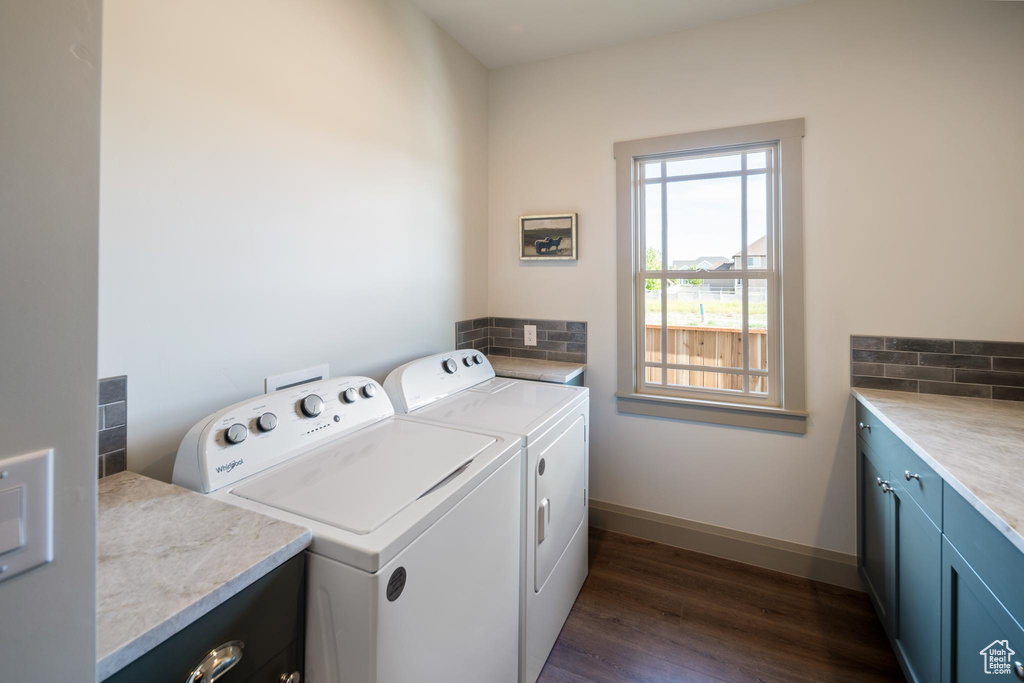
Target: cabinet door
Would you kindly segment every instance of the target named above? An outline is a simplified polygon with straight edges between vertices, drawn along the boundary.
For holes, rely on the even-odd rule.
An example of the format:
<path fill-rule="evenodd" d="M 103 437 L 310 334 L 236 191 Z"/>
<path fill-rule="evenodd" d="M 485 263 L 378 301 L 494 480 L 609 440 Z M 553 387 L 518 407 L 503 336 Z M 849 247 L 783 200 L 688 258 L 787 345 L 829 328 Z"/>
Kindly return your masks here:
<path fill-rule="evenodd" d="M 942 643 L 942 682 L 947 683 L 991 682 L 994 678 L 991 674 L 1000 674 L 995 680 L 1024 680 L 1024 630 L 1005 608 L 1003 604 L 947 539 L 943 538 L 942 551 Z"/>
<path fill-rule="evenodd" d="M 896 475 L 890 476 L 893 518 L 891 576 L 892 594 L 891 635 L 908 678 L 919 683 L 931 683 L 939 679 L 941 634 L 941 578 L 942 542 L 941 533 L 898 481 Z"/>
<path fill-rule="evenodd" d="M 889 630 L 888 550 L 890 521 L 890 498 L 878 484 L 886 478 L 884 470 L 879 469 L 870 450 L 862 440 L 858 438 L 858 490 L 859 494 L 858 539 L 859 549 L 858 556 L 859 570 L 868 592 L 885 628 Z"/>

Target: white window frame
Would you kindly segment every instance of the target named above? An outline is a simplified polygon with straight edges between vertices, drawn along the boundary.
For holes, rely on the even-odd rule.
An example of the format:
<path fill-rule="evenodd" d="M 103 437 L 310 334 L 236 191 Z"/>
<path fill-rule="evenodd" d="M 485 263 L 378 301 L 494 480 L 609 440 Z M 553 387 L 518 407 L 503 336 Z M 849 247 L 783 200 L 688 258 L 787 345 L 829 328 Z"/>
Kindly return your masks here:
<path fill-rule="evenodd" d="M 806 429 L 803 349 L 802 140 L 805 131 L 803 118 L 785 121 L 615 143 L 617 211 L 618 410 L 623 412 L 801 433 Z M 644 288 L 645 279 L 678 279 L 694 273 L 668 270 L 665 227 L 666 218 L 663 206 L 662 271 L 646 271 L 643 205 L 639 202 L 643 163 L 689 155 L 742 151 L 754 147 L 770 147 L 775 151 L 774 198 L 766 243 L 767 261 L 765 268 L 747 269 L 747 242 L 744 224 L 741 261 L 746 274 L 743 279 L 768 280 L 768 365 L 769 389 L 767 396 L 749 392 L 749 376 L 763 373 L 749 368 L 747 323 L 746 286 L 743 297 L 743 391 L 664 385 L 668 368 L 702 371 L 721 371 L 714 367 L 666 365 L 666 288 L 662 287 L 662 362 L 653 364 L 662 368 L 662 385 L 648 384 L 645 380 L 644 339 L 646 323 Z M 736 279 L 736 270 L 701 272 L 702 279 Z M 749 176 L 744 162 L 742 173 L 711 174 Z"/>

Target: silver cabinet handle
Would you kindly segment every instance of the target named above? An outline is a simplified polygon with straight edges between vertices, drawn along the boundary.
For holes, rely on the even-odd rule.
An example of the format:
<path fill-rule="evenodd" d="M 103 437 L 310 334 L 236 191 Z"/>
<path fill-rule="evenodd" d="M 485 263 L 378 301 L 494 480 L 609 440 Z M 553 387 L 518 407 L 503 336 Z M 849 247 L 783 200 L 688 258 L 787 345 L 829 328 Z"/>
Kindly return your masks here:
<path fill-rule="evenodd" d="M 880 487 L 882 486 L 883 482 L 883 480 L 879 477 L 877 478 L 876 479 L 876 485 Z"/>
<path fill-rule="evenodd" d="M 871 427 L 868 423 L 860 422 L 859 421 L 858 426 L 861 431 L 867 430 L 865 431 L 871 432 Z"/>
<path fill-rule="evenodd" d="M 920 483 L 921 479 L 919 474 L 912 474 L 909 470 L 905 470 L 905 477 L 908 482 L 912 479 L 917 479 Z"/>
<path fill-rule="evenodd" d="M 1013 669 L 1016 676 L 1019 680 L 1024 681 L 1024 664 L 1020 661 L 1014 661 Z"/>
<path fill-rule="evenodd" d="M 882 490 L 885 495 L 894 491 L 894 488 L 890 486 L 888 482 L 883 482 L 881 485 Z"/>
<path fill-rule="evenodd" d="M 189 675 L 186 679 L 186 683 L 212 683 L 232 668 L 241 660 L 243 655 L 244 643 L 238 639 L 223 644 L 210 651 Z"/>
<path fill-rule="evenodd" d="M 880 487 L 884 490 L 889 486 L 890 482 L 886 480 L 882 480 L 879 476 L 877 479 L 876 477 L 876 485 Z"/>
<path fill-rule="evenodd" d="M 290 674 L 281 674 L 280 683 L 301 683 L 301 677 L 300 673 L 296 671 Z"/>

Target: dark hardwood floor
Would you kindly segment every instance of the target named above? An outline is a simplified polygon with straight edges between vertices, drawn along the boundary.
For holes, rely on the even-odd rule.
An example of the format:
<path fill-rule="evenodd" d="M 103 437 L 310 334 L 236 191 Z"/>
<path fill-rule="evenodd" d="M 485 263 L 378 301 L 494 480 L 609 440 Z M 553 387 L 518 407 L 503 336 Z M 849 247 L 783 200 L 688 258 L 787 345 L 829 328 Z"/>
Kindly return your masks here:
<path fill-rule="evenodd" d="M 866 594 L 593 528 L 590 533 L 591 568 L 587 580 L 539 679 L 543 683 L 595 681 L 790 681 L 903 681 L 902 673 Z"/>

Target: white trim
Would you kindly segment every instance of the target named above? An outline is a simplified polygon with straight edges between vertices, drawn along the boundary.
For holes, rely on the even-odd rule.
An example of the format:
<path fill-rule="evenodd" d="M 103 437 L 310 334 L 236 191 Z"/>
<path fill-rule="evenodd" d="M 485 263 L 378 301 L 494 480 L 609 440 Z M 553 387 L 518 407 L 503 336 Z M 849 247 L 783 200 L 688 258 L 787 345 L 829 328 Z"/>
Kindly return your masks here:
<path fill-rule="evenodd" d="M 816 547 L 739 531 L 718 526 L 598 500 L 590 499 L 590 521 L 592 527 L 602 529 L 789 574 L 860 591 L 864 590 L 858 571 L 856 555 Z"/>

